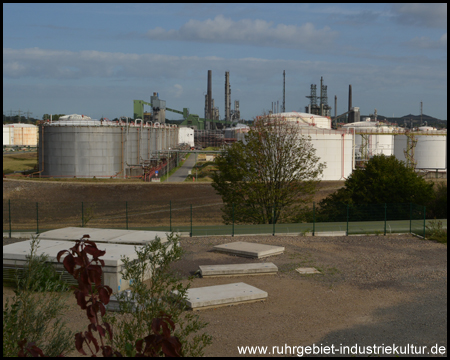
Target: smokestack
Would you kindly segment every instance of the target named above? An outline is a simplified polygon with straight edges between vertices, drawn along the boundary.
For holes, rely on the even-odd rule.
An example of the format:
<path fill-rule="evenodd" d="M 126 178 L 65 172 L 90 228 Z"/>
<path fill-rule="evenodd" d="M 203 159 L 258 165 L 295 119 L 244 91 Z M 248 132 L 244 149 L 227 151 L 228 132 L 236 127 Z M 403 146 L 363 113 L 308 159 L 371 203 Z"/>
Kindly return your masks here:
<path fill-rule="evenodd" d="M 335 94 L 335 119 L 337 115 L 337 97 Z"/>
<path fill-rule="evenodd" d="M 225 72 L 225 119 L 226 121 L 230 121 L 230 108 L 231 104 L 230 97 L 230 89 L 229 76 L 229 72 Z"/>
<path fill-rule="evenodd" d="M 352 107 L 352 85 L 349 85 L 349 92 L 348 107 L 348 111 L 350 111 Z"/>
<path fill-rule="evenodd" d="M 211 119 L 212 117 L 212 111 L 211 107 L 212 101 L 212 71 L 210 70 L 208 70 L 208 85 L 207 92 L 208 100 L 207 115 L 207 119 Z"/>

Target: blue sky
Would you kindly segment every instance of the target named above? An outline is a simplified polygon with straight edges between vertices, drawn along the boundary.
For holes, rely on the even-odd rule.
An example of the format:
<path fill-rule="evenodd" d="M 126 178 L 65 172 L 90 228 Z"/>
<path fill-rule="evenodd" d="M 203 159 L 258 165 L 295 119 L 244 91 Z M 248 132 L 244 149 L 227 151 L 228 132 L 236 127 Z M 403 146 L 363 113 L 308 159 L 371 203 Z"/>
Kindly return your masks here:
<path fill-rule="evenodd" d="M 169 108 L 181 110 L 186 106 L 194 113 L 204 116 L 204 95 L 207 89 L 207 70 L 212 70 L 212 95 L 223 119 L 224 113 L 224 71 L 230 71 L 231 101 L 240 100 L 241 118 L 250 119 L 270 109 L 273 101 L 282 103 L 283 71 L 286 70 L 286 111 L 304 111 L 312 83 L 319 89 L 321 75 L 328 88 L 328 101 L 334 116 L 334 96 L 337 95 L 337 114 L 345 112 L 348 105 L 348 84 L 352 85 L 354 106 L 359 106 L 362 114 L 373 113 L 375 107 L 380 115 L 400 116 L 419 113 L 422 100 L 424 114 L 447 120 L 447 4 L 3 4 L 3 112 L 8 115 L 11 110 L 31 111 L 34 117 L 41 117 L 45 113 L 87 114 L 93 118 L 133 116 L 133 100 L 148 100 L 153 92 L 158 92 Z M 168 118 L 179 119 L 177 114 L 166 113 Z"/>

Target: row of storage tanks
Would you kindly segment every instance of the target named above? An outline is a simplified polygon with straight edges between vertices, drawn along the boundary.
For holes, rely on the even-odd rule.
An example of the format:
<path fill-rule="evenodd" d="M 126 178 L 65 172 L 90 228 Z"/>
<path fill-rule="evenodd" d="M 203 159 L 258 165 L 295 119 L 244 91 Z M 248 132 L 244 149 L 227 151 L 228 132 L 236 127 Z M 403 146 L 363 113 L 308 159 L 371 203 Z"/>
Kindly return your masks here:
<path fill-rule="evenodd" d="M 84 116 L 70 115 L 61 118 L 57 121 L 48 122 L 39 127 L 39 168 L 41 176 L 66 177 L 122 177 L 142 174 L 142 165 L 158 159 L 161 152 L 167 153 L 170 149 L 175 147 L 181 142 L 193 142 L 193 130 L 187 128 L 182 131 L 183 139 L 179 140 L 179 128 L 175 126 L 156 123 L 144 123 L 138 120 L 134 122 L 117 122 L 93 120 Z"/>
<path fill-rule="evenodd" d="M 139 168 L 144 163 L 157 158 L 159 153 L 168 151 L 181 143 L 194 144 L 194 130 L 156 123 L 130 122 L 117 122 L 93 120 L 88 117 L 77 115 L 68 115 L 53 122 L 48 122 L 39 127 L 39 168 L 41 175 L 57 177 L 119 177 L 132 175 L 132 168 Z M 303 135 L 309 136 L 321 162 L 325 162 L 327 166 L 323 174 L 323 180 L 341 180 L 347 178 L 353 171 L 356 161 L 363 156 L 362 146 L 365 141 L 368 157 L 379 154 L 392 155 L 403 161 L 407 161 L 404 152 L 408 146 L 408 137 L 402 134 L 400 129 L 368 121 L 348 124 L 337 130 L 331 129 L 331 118 L 296 112 L 288 112 L 269 115 L 273 117 L 282 117 L 297 124 Z M 416 136 L 417 142 L 414 153 L 417 169 L 436 170 L 446 170 L 447 166 L 446 152 L 447 144 L 446 132 L 423 128 L 422 135 Z M 232 130 L 243 138 L 249 127 Z"/>
<path fill-rule="evenodd" d="M 316 155 L 320 157 L 320 162 L 326 162 L 327 166 L 323 173 L 323 180 L 340 180 L 348 177 L 356 166 L 356 162 L 365 157 L 383 154 L 387 156 L 393 155 L 400 160 L 408 163 L 405 153 L 411 142 L 411 138 L 406 135 L 403 129 L 369 120 L 347 124 L 337 130 L 331 130 L 331 118 L 306 113 L 292 112 L 284 113 L 270 115 L 274 117 L 282 117 L 289 121 L 295 122 L 300 128 L 302 134 L 310 137 L 312 143 L 316 150 Z M 414 132 L 416 143 L 414 149 L 414 158 L 417 170 L 436 171 L 447 171 L 447 131 L 438 131 L 430 127 L 423 127 Z"/>

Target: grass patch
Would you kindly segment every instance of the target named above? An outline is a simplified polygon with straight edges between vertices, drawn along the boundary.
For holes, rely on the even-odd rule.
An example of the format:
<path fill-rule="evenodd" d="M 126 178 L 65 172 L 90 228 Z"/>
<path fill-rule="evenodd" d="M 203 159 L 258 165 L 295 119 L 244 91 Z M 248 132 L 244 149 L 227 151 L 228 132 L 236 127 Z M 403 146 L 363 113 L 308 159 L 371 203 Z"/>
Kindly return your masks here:
<path fill-rule="evenodd" d="M 3 171 L 5 174 L 12 173 L 15 171 L 24 171 L 33 170 L 38 164 L 37 152 L 33 151 L 35 152 L 30 152 L 18 154 L 13 154 L 3 155 Z"/>
<path fill-rule="evenodd" d="M 169 177 L 171 176 L 181 167 L 191 154 L 192 153 L 188 153 L 184 160 L 180 162 L 178 166 L 173 168 L 174 169 L 170 169 L 169 173 L 164 175 L 160 178 L 160 181 L 163 182 Z"/>
<path fill-rule="evenodd" d="M 212 176 L 213 172 L 217 169 L 214 161 L 210 161 L 208 162 L 197 162 L 194 166 L 192 172 L 192 174 L 187 177 L 185 181 L 190 182 L 194 181 L 192 179 L 196 177 L 196 181 L 199 182 L 212 182 Z"/>

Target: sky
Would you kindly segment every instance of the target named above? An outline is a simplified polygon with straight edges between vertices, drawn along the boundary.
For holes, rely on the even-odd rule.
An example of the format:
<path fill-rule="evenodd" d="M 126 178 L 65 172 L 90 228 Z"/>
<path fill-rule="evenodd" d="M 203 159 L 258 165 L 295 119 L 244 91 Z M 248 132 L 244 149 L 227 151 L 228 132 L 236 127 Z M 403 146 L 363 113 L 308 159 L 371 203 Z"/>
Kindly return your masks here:
<path fill-rule="evenodd" d="M 447 4 L 212 4 L 3 4 L 3 114 L 31 111 L 33 117 L 41 119 L 44 113 L 63 114 L 83 114 L 95 118 L 106 117 L 133 116 L 133 100 L 149 101 L 153 92 L 157 92 L 168 108 L 180 110 L 186 107 L 194 114 L 204 116 L 208 69 L 212 71 L 212 95 L 223 119 L 225 112 L 225 72 L 230 71 L 231 101 L 239 100 L 242 119 L 251 119 L 272 109 L 272 102 L 283 102 L 283 71 L 286 71 L 285 90 L 286 111 L 303 111 L 309 102 L 310 86 L 316 83 L 319 94 L 321 76 L 327 88 L 328 103 L 334 116 L 334 97 L 337 96 L 337 115 L 344 113 L 348 107 L 348 87 L 352 84 L 353 106 L 359 107 L 362 114 L 369 115 L 376 109 L 379 115 L 398 117 L 409 114 L 420 114 L 420 103 L 423 102 L 423 114 L 447 120 Z M 167 119 L 180 119 L 178 114 L 167 112 Z"/>

